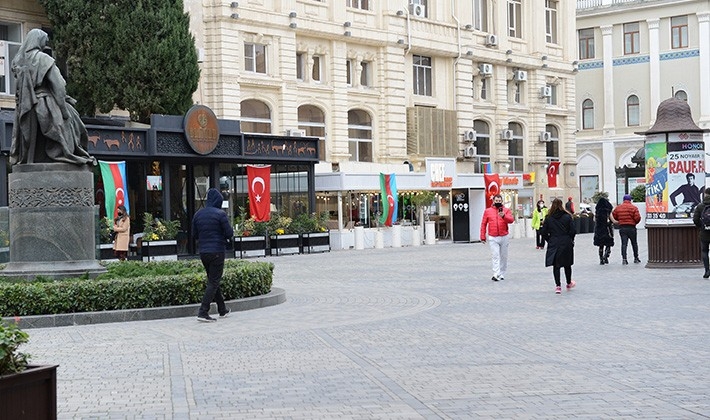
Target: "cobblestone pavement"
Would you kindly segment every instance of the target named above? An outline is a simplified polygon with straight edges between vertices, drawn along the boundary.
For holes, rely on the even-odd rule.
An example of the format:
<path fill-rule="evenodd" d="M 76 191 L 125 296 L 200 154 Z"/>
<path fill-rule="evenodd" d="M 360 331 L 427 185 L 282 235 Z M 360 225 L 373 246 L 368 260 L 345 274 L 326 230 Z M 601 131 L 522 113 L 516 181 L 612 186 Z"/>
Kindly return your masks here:
<path fill-rule="evenodd" d="M 238 313 L 212 324 L 197 323 L 195 317 L 29 330 L 31 342 L 25 346 L 36 364 L 58 364 L 58 407 L 60 419 L 320 419 L 617 418 L 710 419 L 710 280 L 702 279 L 702 269 L 647 269 L 641 264 L 621 265 L 618 237 L 609 265 L 599 266 L 591 234 L 578 235 L 574 271 L 577 288 L 555 296 L 551 268 L 544 268 L 544 251 L 535 250 L 534 238 L 512 239 L 510 269 L 504 281 L 492 283 L 488 245 L 443 243 L 418 247 L 338 251 L 324 254 L 270 257 L 276 266 L 274 285 L 287 290 L 286 304 Z M 641 258 L 646 259 L 646 233 L 640 230 Z"/>

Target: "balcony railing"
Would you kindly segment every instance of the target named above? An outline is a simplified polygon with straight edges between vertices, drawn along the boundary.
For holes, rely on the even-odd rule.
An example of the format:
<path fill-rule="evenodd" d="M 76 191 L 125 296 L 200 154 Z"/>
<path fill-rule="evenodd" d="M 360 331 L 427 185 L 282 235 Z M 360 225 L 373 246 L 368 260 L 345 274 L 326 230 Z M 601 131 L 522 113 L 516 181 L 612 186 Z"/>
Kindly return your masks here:
<path fill-rule="evenodd" d="M 577 10 L 588 9 L 603 7 L 620 4 L 629 3 L 641 3 L 649 0 L 577 0 Z"/>

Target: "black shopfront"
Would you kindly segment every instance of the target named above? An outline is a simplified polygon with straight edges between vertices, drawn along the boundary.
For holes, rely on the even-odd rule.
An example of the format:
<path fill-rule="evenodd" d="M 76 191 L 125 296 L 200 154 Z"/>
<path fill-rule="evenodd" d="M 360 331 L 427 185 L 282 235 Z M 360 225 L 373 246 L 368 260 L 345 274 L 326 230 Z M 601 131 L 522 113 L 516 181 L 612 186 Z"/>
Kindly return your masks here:
<path fill-rule="evenodd" d="M 232 219 L 244 211 L 248 213 L 247 165 L 271 165 L 271 209 L 290 218 L 304 212 L 315 212 L 315 182 L 314 167 L 319 155 L 318 138 L 292 137 L 241 133 L 239 121 L 218 119 L 219 134 L 214 149 L 207 154 L 197 153 L 185 133 L 183 116 L 153 115 L 150 126 L 134 127 L 107 124 L 99 120 L 85 120 L 89 138 L 88 151 L 99 160 L 112 162 L 125 161 L 131 222 L 131 234 L 142 232 L 143 213 L 149 212 L 156 218 L 180 221 L 182 231 L 178 250 L 181 255 L 194 253 L 190 222 L 195 212 L 204 206 L 207 190 L 212 187 L 220 189 L 226 198 L 224 209 Z M 14 110 L 1 110 L 0 118 L 0 206 L 8 206 L 8 175 L 11 170 L 8 159 L 12 138 Z M 94 169 L 95 189 L 95 201 L 101 218 L 105 216 L 103 184 L 98 166 Z"/>

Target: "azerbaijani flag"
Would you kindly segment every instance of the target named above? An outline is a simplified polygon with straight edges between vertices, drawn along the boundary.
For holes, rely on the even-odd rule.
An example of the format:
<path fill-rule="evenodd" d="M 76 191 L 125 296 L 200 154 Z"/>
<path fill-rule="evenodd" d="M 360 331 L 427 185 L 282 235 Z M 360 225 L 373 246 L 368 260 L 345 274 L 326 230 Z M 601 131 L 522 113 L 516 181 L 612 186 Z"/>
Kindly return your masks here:
<path fill-rule="evenodd" d="M 125 166 L 125 161 L 113 162 L 99 161 L 102 178 L 104 186 L 105 204 L 106 213 L 107 217 L 113 218 L 117 217 L 117 209 L 119 205 L 124 205 L 130 215 L 130 210 L 127 193 L 127 180 Z"/>
<path fill-rule="evenodd" d="M 486 174 L 492 174 L 493 172 L 492 163 L 490 162 L 484 162 L 483 164 L 482 162 L 483 173 Z"/>
<path fill-rule="evenodd" d="M 390 174 L 386 174 L 380 173 L 380 181 L 383 211 L 379 222 L 391 227 L 396 220 L 398 203 L 397 197 L 396 178 L 394 173 Z"/>

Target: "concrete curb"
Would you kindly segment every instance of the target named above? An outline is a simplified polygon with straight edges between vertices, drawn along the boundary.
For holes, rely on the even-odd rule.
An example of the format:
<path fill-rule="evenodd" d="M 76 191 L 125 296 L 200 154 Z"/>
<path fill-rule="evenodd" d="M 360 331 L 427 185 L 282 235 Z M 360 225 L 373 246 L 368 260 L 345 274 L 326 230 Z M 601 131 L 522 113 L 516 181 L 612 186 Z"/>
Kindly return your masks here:
<path fill-rule="evenodd" d="M 40 328 L 120 322 L 150 320 L 196 316 L 200 303 L 168 307 L 129 309 L 121 310 L 63 314 L 26 316 L 19 319 L 18 326 L 23 329 L 34 328 Z M 273 287 L 268 294 L 227 301 L 227 306 L 234 312 L 244 311 L 277 305 L 286 302 L 285 290 Z M 12 322 L 15 318 L 6 316 L 5 320 Z"/>

